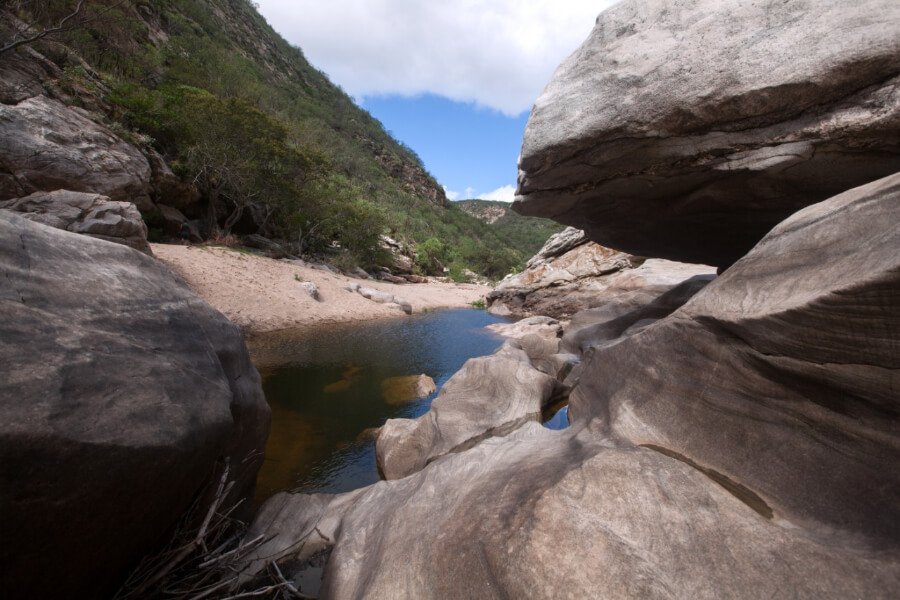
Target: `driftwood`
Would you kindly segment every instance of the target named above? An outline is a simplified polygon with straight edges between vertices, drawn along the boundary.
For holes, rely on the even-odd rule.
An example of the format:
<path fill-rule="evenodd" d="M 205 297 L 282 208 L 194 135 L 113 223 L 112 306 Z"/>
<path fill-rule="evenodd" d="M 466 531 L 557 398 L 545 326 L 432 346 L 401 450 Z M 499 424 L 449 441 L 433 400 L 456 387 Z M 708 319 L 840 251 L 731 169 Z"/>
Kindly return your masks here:
<path fill-rule="evenodd" d="M 132 573 L 115 596 L 113 600 L 143 600 L 147 599 L 184 600 L 256 598 L 313 598 L 300 592 L 283 574 L 274 561 L 270 563 L 266 578 L 253 589 L 239 589 L 239 566 L 246 555 L 269 539 L 261 535 L 251 540 L 243 540 L 246 524 L 232 518 L 232 514 L 243 504 L 240 500 L 226 509 L 223 506 L 235 482 L 229 481 L 230 469 L 226 460 L 213 497 L 201 521 L 199 519 L 200 503 L 206 494 L 201 495 L 185 516 L 165 549 L 155 555 L 145 558 Z"/>

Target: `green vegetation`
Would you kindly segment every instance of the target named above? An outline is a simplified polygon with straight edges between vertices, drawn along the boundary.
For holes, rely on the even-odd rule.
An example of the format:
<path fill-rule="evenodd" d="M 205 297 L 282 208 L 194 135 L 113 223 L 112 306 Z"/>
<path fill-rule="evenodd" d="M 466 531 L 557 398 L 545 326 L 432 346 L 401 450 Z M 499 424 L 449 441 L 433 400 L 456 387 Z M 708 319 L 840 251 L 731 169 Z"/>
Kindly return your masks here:
<path fill-rule="evenodd" d="M 247 0 L 134 0 L 123 3 L 106 0 L 94 0 L 87 9 L 99 18 L 86 20 L 84 25 L 35 45 L 64 69 L 59 88 L 89 108 L 102 110 L 116 132 L 132 142 L 159 151 L 182 180 L 194 183 L 203 197 L 194 217 L 203 219 L 205 236 L 256 233 L 285 240 L 299 254 L 327 258 L 342 266 L 378 266 L 388 261 L 377 240 L 385 233 L 417 249 L 417 269 L 435 275 L 447 268 L 453 278 L 464 278 L 466 269 L 496 280 L 531 257 L 532 238 L 538 235 L 526 226 L 512 225 L 506 232 L 482 222 L 447 201 L 441 189 L 411 150 L 392 138 L 379 123 L 305 60 L 303 53 L 276 34 Z M 19 16 L 45 24 L 55 23 L 76 5 L 73 0 L 39 0 L 17 4 Z"/>
<path fill-rule="evenodd" d="M 548 219 L 522 216 L 512 210 L 510 204 L 498 201 L 480 200 L 476 199 L 455 202 L 463 211 L 482 220 L 491 220 L 490 225 L 494 232 L 506 242 L 509 247 L 518 249 L 527 259 L 537 253 L 550 236 L 563 230 L 565 226 Z"/>
<path fill-rule="evenodd" d="M 482 310 L 486 309 L 486 304 L 484 298 L 480 298 L 470 303 L 473 308 Z"/>

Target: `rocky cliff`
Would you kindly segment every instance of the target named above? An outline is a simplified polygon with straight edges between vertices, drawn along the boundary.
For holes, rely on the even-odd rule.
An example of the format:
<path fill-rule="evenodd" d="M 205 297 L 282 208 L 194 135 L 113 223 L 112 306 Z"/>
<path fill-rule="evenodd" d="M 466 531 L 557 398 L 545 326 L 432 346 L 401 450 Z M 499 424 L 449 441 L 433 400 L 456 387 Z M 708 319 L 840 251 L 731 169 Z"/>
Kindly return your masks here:
<path fill-rule="evenodd" d="M 280 494 L 264 505 L 249 535 L 270 537 L 244 570 L 247 577 L 278 559 L 299 582 L 309 566 L 326 559 L 322 597 L 418 597 L 802 598 L 893 597 L 900 586 L 900 484 L 895 466 L 900 458 L 900 362 L 900 177 L 895 136 L 900 110 L 896 100 L 898 10 L 896 3 L 778 2 L 626 0 L 601 15 L 589 40 L 559 70 L 533 111 L 524 142 L 518 209 L 584 226 L 586 239 L 572 230 L 550 242 L 525 277 L 570 284 L 573 263 L 553 264 L 574 251 L 607 260 L 612 276 L 635 269 L 635 254 L 729 266 L 719 277 L 697 276 L 665 289 L 596 290 L 597 306 L 574 315 L 568 326 L 545 317 L 524 322 L 495 356 L 470 362 L 445 385 L 431 411 L 413 420 L 389 421 L 377 439 L 378 458 L 389 480 L 342 496 Z M 569 394 L 569 427 L 559 432 L 541 428 L 539 412 L 554 393 Z"/>

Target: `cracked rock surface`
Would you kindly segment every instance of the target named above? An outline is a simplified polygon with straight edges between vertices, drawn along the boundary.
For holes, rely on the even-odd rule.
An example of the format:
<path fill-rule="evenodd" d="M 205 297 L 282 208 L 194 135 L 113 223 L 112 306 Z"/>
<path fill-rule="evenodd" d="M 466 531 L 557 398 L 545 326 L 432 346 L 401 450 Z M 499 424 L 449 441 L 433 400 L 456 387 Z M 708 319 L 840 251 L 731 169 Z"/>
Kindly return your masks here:
<path fill-rule="evenodd" d="M 125 245 L 145 253 L 153 255 L 147 239 L 147 227 L 134 204 L 127 202 L 115 202 L 108 197 L 96 194 L 63 190 L 57 190 L 52 192 L 37 192 L 25 197 L 0 202 L 0 209 L 19 213 L 24 218 L 53 227 Z"/>
<path fill-rule="evenodd" d="M 515 210 L 527 215 L 547 217 L 585 230 L 590 240 L 631 254 L 721 266 L 731 265 L 779 222 L 797 210 L 900 169 L 900 4 L 892 0 L 835 1 L 627 0 L 602 13 L 590 37 L 560 66 L 534 106 L 524 137 Z"/>

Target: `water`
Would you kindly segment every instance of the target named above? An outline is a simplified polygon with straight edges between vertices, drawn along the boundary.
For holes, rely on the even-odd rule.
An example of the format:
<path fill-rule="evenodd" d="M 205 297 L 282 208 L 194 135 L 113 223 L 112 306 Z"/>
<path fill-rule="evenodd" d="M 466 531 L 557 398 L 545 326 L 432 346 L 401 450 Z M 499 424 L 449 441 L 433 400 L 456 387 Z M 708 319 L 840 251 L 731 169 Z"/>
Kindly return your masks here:
<path fill-rule="evenodd" d="M 266 458 L 258 479 L 257 502 L 262 501 L 278 491 L 295 490 L 306 492 L 345 492 L 374 483 L 379 480 L 374 453 L 373 429 L 379 427 L 389 418 L 414 418 L 426 412 L 437 392 L 421 399 L 405 403 L 388 401 L 383 397 L 382 382 L 389 377 L 425 374 L 434 379 L 438 390 L 469 358 L 491 354 L 502 344 L 503 339 L 483 329 L 487 325 L 506 320 L 483 311 L 460 309 L 439 311 L 406 318 L 372 323 L 332 325 L 311 331 L 283 332 L 252 338 L 248 345 L 263 378 L 263 386 L 272 411 L 272 430 L 266 449 Z"/>

